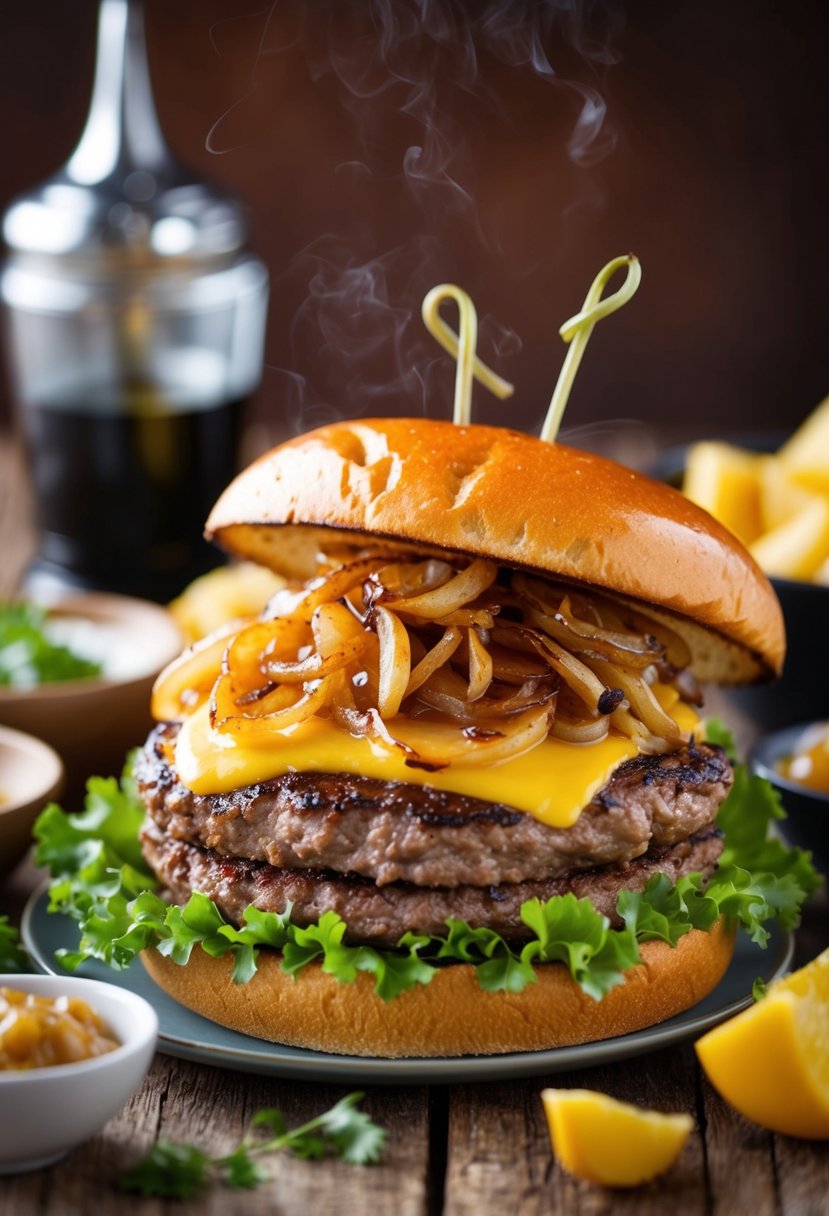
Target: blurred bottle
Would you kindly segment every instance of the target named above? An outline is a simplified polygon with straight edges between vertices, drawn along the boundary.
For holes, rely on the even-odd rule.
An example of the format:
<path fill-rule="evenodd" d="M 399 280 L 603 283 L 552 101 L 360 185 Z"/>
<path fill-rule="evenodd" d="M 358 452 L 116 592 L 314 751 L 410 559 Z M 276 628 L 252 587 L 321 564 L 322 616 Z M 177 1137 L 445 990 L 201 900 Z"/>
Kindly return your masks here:
<path fill-rule="evenodd" d="M 167 599 L 218 559 L 200 535 L 209 508 L 233 473 L 243 406 L 261 378 L 267 297 L 266 268 L 245 248 L 246 227 L 240 205 L 175 162 L 165 145 L 153 107 L 140 0 L 101 0 L 95 78 L 87 125 L 68 164 L 44 184 L 11 203 L 2 228 L 10 253 L 0 278 L 0 295 L 7 306 L 8 346 L 19 411 L 28 448 L 41 532 L 40 550 L 26 577 L 30 589 L 75 585 Z"/>

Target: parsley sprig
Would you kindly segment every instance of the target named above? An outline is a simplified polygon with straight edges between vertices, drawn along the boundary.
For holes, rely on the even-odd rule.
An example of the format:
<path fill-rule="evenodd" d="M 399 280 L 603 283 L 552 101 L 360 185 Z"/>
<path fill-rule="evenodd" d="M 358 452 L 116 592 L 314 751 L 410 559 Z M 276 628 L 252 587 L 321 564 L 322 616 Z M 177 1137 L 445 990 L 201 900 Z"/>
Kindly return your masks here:
<path fill-rule="evenodd" d="M 51 641 L 45 629 L 47 613 L 41 606 L 26 602 L 0 602 L 0 684 L 23 688 L 30 688 L 45 682 L 82 678 L 99 675 L 102 669 L 100 663 L 78 656 L 65 646 Z"/>
<path fill-rule="evenodd" d="M 20 945 L 18 931 L 9 921 L 9 917 L 3 914 L 0 918 L 0 973 L 11 974 L 23 973 L 30 970 L 28 957 Z"/>
<path fill-rule="evenodd" d="M 374 1164 L 381 1158 L 388 1134 L 356 1106 L 365 1095 L 355 1092 L 347 1095 L 327 1111 L 292 1130 L 288 1129 L 283 1114 L 277 1109 L 261 1110 L 254 1115 L 250 1130 L 237 1148 L 225 1155 L 213 1157 L 195 1145 L 159 1139 L 147 1155 L 118 1180 L 119 1189 L 147 1196 L 189 1199 L 213 1181 L 219 1180 L 236 1189 L 251 1189 L 271 1177 L 258 1161 L 264 1155 L 286 1150 L 302 1159 L 319 1159 L 332 1155 L 354 1165 Z M 261 1128 L 271 1133 L 264 1138 L 258 1135 Z"/>
<path fill-rule="evenodd" d="M 672 882 L 664 875 L 654 875 L 642 892 L 622 891 L 616 907 L 623 926 L 615 929 L 590 901 L 570 894 L 526 901 L 520 913 L 533 938 L 517 947 L 488 928 L 474 928 L 461 919 L 448 919 L 445 933 L 430 935 L 404 934 L 395 951 L 346 944 L 346 924 L 336 912 L 326 911 L 315 925 L 292 925 L 290 905 L 281 914 L 248 907 L 239 927 L 229 923 L 208 896 L 195 892 L 182 907 L 168 905 L 157 893 L 157 882 L 143 861 L 137 836 L 144 813 L 128 771 L 121 779 L 90 779 L 84 812 L 70 816 L 53 804 L 36 821 L 37 861 L 51 869 L 50 908 L 73 917 L 82 929 L 77 950 L 59 952 L 63 965 L 72 970 L 91 957 L 121 970 L 142 950 L 153 947 L 182 965 L 197 946 L 213 957 L 231 956 L 233 981 L 244 984 L 255 974 L 260 947 L 270 947 L 281 953 L 283 970 L 294 977 L 313 961 L 342 983 L 352 983 L 360 972 L 371 974 L 377 995 L 387 1001 L 416 986 L 430 983 L 442 966 L 456 962 L 471 964 L 484 990 L 517 992 L 536 981 L 536 964 L 561 961 L 582 989 L 596 1001 L 624 980 L 624 972 L 639 961 L 641 943 L 660 939 L 673 945 L 693 928 L 708 929 L 721 915 L 742 926 L 759 945 L 767 944 L 768 922 L 777 919 L 786 929 L 798 926 L 801 904 L 820 882 L 807 854 L 768 836 L 769 823 L 785 816 L 778 795 L 767 782 L 737 765 L 733 788 L 720 810 L 718 824 L 725 834 L 725 847 L 716 872 L 706 885 L 697 873 Z"/>

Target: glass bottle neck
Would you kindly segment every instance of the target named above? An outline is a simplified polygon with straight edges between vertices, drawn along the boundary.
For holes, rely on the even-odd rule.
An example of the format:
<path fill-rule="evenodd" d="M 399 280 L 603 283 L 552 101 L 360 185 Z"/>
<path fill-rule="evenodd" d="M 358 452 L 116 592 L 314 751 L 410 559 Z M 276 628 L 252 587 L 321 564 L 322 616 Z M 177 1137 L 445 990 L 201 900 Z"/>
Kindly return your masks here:
<path fill-rule="evenodd" d="M 82 185 L 94 185 L 118 173 L 126 174 L 138 170 L 156 171 L 170 160 L 153 104 L 145 40 L 143 3 L 139 0 L 100 0 L 95 77 L 87 122 L 80 140 L 67 166 L 69 179 Z"/>

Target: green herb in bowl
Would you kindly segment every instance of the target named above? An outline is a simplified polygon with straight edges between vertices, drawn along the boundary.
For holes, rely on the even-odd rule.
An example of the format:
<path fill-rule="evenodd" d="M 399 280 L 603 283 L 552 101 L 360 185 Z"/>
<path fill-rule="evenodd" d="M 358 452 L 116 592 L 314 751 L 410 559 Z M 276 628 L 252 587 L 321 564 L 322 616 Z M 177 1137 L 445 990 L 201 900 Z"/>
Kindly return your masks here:
<path fill-rule="evenodd" d="M 102 668 L 100 663 L 77 655 L 69 648 L 50 639 L 48 632 L 47 610 L 41 606 L 26 602 L 0 602 L 0 686 L 9 686 L 21 689 L 31 688 L 43 683 L 93 677 L 101 674 Z"/>

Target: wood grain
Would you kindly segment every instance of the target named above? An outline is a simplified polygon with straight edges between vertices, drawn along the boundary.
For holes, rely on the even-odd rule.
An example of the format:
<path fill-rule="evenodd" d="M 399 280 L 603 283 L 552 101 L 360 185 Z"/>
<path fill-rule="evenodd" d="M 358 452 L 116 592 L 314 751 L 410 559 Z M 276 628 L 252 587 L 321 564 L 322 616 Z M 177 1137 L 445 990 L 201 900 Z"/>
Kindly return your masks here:
<path fill-rule="evenodd" d="M 829 1143 L 808 1142 L 782 1136 L 775 1136 L 773 1147 L 773 1158 L 776 1171 L 781 1210 L 789 1216 L 825 1216 L 829 1209 Z"/>
<path fill-rule="evenodd" d="M 779 1194 L 773 1156 L 773 1136 L 740 1116 L 721 1099 L 703 1076 L 701 1082 L 701 1105 L 704 1119 L 707 1169 L 712 1199 L 712 1216 L 726 1216 L 743 1212 L 752 1216 L 772 1216 L 783 1211 Z"/>
<path fill-rule="evenodd" d="M 708 1205 L 702 1136 L 698 1128 L 670 1173 L 651 1185 L 631 1191 L 607 1190 L 578 1181 L 567 1175 L 553 1157 L 540 1095 L 544 1087 L 597 1089 L 621 1100 L 666 1111 L 696 1111 L 696 1067 L 689 1051 L 671 1050 L 647 1057 L 647 1062 L 630 1062 L 509 1085 L 456 1088 L 451 1095 L 446 1200 L 446 1216 L 469 1216 L 484 1211 L 514 1211 L 522 1216 L 539 1216 L 543 1213 L 564 1212 L 587 1216 L 631 1212 L 663 1216 L 667 1204 L 684 1213 L 705 1213 Z"/>
<path fill-rule="evenodd" d="M 137 1161 L 159 1136 L 175 1141 L 194 1143 L 214 1156 L 228 1152 L 240 1142 L 255 1110 L 276 1106 L 284 1112 L 289 1126 L 296 1126 L 327 1109 L 347 1092 L 342 1087 L 297 1084 L 205 1067 L 159 1055 L 142 1089 L 102 1133 L 47 1171 L 17 1176 L 0 1183 L 0 1216 L 60 1216 L 75 1212 L 90 1216 L 153 1216 L 160 1212 L 195 1213 L 205 1216 L 224 1216 L 228 1212 L 305 1216 L 315 1212 L 344 1216 L 365 1212 L 383 1216 L 422 1216 L 426 1211 L 428 1180 L 428 1096 L 425 1088 L 376 1089 L 365 1098 L 363 1108 L 390 1131 L 390 1144 L 380 1166 L 354 1167 L 338 1161 L 306 1162 L 281 1152 L 262 1159 L 272 1178 L 252 1192 L 233 1191 L 218 1183 L 210 1187 L 196 1200 L 175 1204 L 123 1195 L 116 1187 L 119 1174 Z"/>

